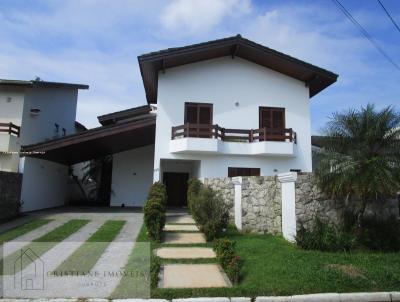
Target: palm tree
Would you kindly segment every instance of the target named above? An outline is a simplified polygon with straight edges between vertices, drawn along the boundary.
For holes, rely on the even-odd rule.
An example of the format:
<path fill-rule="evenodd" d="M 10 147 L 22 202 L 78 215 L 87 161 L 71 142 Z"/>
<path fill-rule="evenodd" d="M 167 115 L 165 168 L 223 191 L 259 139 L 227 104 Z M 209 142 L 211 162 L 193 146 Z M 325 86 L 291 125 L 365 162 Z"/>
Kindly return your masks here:
<path fill-rule="evenodd" d="M 322 191 L 334 198 L 349 201 L 356 199 L 361 200 L 361 205 L 357 213 L 357 220 L 359 225 L 369 202 L 395 196 L 400 187 L 400 116 L 391 105 L 379 111 L 371 104 L 358 110 L 352 109 L 344 113 L 334 113 L 324 132 L 323 151 L 318 154 L 320 163 L 316 171 L 317 181 Z"/>

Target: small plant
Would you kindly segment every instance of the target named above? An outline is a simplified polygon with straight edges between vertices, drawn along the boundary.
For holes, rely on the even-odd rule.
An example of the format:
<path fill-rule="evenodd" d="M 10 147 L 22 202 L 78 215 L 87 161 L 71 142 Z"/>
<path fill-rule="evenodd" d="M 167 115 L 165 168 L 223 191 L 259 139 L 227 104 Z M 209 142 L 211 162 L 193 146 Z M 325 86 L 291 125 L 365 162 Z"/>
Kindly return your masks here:
<path fill-rule="evenodd" d="M 306 229 L 302 226 L 296 237 L 296 241 L 299 246 L 304 249 L 309 250 L 332 251 L 349 251 L 355 246 L 356 242 L 356 237 L 351 233 L 324 221 L 317 217 L 315 217 L 312 225 L 310 229 Z"/>
<path fill-rule="evenodd" d="M 146 226 L 149 238 L 155 241 L 160 241 L 161 237 L 162 231 L 164 227 L 166 219 L 166 199 L 167 199 L 165 187 L 160 183 L 155 183 L 150 189 L 148 199 L 144 207 L 144 222 Z"/>
<path fill-rule="evenodd" d="M 235 255 L 235 248 L 236 242 L 225 238 L 224 238 L 214 240 L 214 250 L 216 254 L 219 263 L 227 274 L 232 283 L 238 283 L 240 276 L 240 272 L 242 264 L 240 257 Z"/>

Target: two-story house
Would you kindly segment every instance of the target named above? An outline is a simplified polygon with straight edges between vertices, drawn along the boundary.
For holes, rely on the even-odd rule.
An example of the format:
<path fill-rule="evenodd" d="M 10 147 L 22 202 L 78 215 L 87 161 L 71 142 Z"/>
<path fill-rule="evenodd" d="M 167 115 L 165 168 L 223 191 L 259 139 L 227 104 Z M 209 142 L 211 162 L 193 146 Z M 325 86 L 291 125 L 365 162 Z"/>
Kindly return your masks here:
<path fill-rule="evenodd" d="M 61 165 L 48 161 L 29 157 L 25 158 L 20 152 L 21 145 L 29 145 L 64 137 L 79 131 L 83 126 L 75 121 L 78 93 L 78 89 L 88 89 L 88 85 L 61 83 L 42 81 L 38 79 L 33 81 L 9 80 L 0 80 L 0 171 L 15 172 L 23 172 L 22 195 L 23 204 L 25 199 L 30 201 L 23 206 L 27 211 L 45 207 L 54 206 L 52 199 L 58 193 L 65 194 L 65 190 L 60 188 L 59 184 L 68 177 L 68 169 Z M 42 196 L 42 192 L 48 192 L 40 187 L 53 186 L 53 195 Z"/>
<path fill-rule="evenodd" d="M 338 75 L 238 36 L 177 48 L 168 49 L 139 56 L 138 59 L 148 105 L 98 117 L 103 126 L 83 133 L 31 146 L 23 147 L 25 151 L 45 150 L 45 154 L 35 156 L 67 165 L 105 154 L 113 154 L 113 165 L 111 185 L 111 206 L 141 206 L 145 201 L 148 189 L 153 181 L 161 181 L 166 184 L 168 193 L 168 205 L 173 206 L 185 206 L 187 181 L 191 177 L 203 178 L 218 177 L 273 175 L 291 170 L 312 172 L 310 104 L 311 98 L 336 81 Z"/>

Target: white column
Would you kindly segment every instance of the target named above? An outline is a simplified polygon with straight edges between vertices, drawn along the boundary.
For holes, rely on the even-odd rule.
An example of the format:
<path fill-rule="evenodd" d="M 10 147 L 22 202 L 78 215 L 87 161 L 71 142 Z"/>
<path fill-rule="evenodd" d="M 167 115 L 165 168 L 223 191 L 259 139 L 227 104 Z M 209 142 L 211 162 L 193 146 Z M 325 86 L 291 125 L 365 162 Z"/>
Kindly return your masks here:
<path fill-rule="evenodd" d="M 296 235 L 296 217 L 295 194 L 295 183 L 297 179 L 297 172 L 289 172 L 285 173 L 278 174 L 278 178 L 281 183 L 282 213 L 282 233 L 284 238 L 289 241 L 294 242 Z"/>
<path fill-rule="evenodd" d="M 240 177 L 233 177 L 232 180 L 234 184 L 234 208 L 235 220 L 235 224 L 238 230 L 242 230 L 242 206 L 241 202 L 242 190 L 242 177 L 238 176 Z"/>

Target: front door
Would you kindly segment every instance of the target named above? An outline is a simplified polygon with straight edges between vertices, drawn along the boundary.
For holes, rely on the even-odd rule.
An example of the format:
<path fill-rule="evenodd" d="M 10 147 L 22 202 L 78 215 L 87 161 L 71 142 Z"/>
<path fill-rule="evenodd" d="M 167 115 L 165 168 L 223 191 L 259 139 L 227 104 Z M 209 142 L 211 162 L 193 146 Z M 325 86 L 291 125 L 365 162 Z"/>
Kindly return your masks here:
<path fill-rule="evenodd" d="M 167 193 L 167 206 L 172 207 L 182 207 L 187 206 L 187 190 L 188 186 L 189 174 L 187 173 L 163 172 L 163 181 L 166 187 Z"/>

